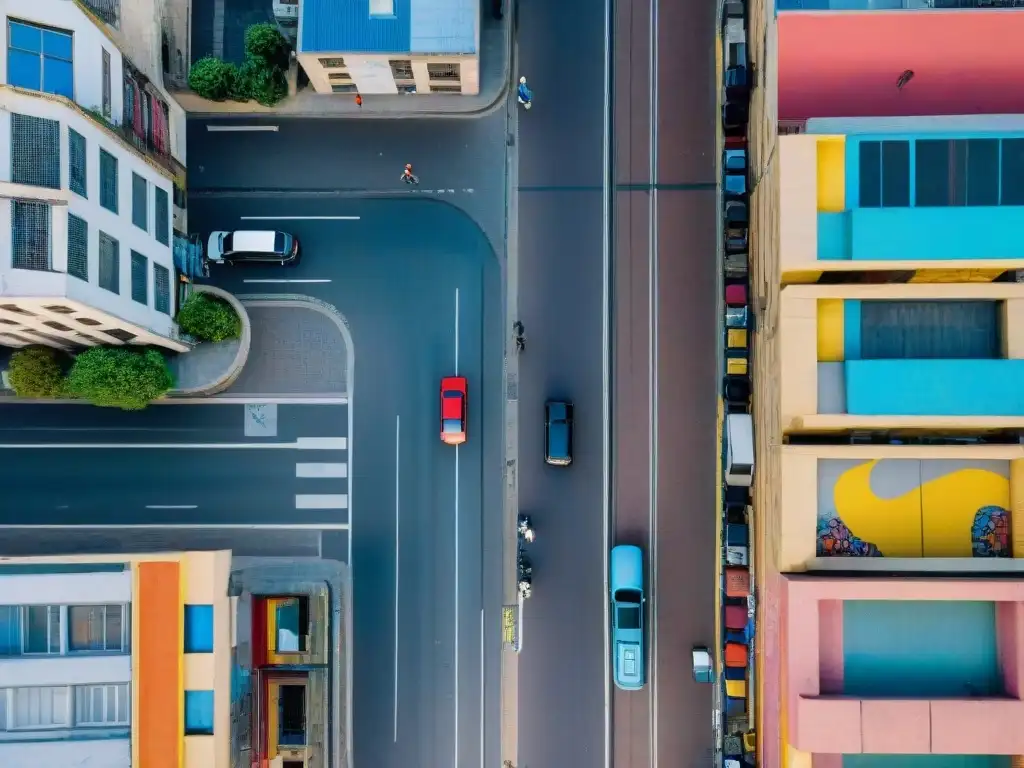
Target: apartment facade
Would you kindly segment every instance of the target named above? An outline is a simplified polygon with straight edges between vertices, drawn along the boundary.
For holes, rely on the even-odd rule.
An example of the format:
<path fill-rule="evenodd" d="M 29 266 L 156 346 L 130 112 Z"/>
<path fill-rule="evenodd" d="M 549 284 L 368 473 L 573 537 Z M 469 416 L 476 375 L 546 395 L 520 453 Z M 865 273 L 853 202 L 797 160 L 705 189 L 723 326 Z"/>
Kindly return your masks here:
<path fill-rule="evenodd" d="M 7 49 L 0 64 L 0 229 L 11 234 L 0 239 L 0 345 L 15 346 L 42 344 L 70 350 L 95 345 L 144 344 L 180 351 L 191 348 L 174 323 L 177 295 L 173 242 L 175 226 L 185 226 L 180 190 L 183 186 L 184 130 L 172 129 L 170 98 L 131 64 L 116 46 L 106 24 L 83 5 L 67 0 L 43 0 L 30 4 L 2 0 Z"/>
<path fill-rule="evenodd" d="M 479 26 L 480 3 L 476 0 L 300 0 L 297 57 L 315 90 L 323 94 L 456 94 L 475 95 L 479 93 Z"/>
<path fill-rule="evenodd" d="M 762 766 L 881 768 L 895 764 L 934 768 L 1020 765 L 1024 749 L 1019 733 L 1024 581 L 1024 537 L 1015 518 L 1024 515 L 1024 399 L 1016 392 L 1023 377 L 1024 251 L 1013 234 L 1024 220 L 1021 154 L 1024 148 L 1024 100 L 1010 87 L 1003 54 L 1024 22 L 1024 11 L 1007 4 L 939 3 L 779 0 L 776 15 L 770 4 L 751 3 L 751 57 L 762 76 L 751 114 L 752 221 L 751 290 L 760 300 L 753 349 L 757 467 L 753 494 L 758 593 L 758 751 Z"/>
<path fill-rule="evenodd" d="M 230 766 L 232 615 L 227 589 L 231 563 L 231 552 L 191 552 L 148 555 L 83 556 L 62 558 L 20 558 L 0 563 L 0 714 L 0 764 L 15 766 L 126 768 L 137 766 L 218 768 Z"/>

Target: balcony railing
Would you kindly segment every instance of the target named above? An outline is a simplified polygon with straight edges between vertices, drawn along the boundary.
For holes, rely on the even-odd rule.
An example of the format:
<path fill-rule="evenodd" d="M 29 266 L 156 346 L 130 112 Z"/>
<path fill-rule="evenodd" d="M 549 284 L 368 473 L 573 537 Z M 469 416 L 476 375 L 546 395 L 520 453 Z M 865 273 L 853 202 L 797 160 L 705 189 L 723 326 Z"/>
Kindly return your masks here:
<path fill-rule="evenodd" d="M 84 4 L 104 22 L 109 25 L 115 28 L 119 28 L 120 20 L 120 0 L 81 0 Z"/>

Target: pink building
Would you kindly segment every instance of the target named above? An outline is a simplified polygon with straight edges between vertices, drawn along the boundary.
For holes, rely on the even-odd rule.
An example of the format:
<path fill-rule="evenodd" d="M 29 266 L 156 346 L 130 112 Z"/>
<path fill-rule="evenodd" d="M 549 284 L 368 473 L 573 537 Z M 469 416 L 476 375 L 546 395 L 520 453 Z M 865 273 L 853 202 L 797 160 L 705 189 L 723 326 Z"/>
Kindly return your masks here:
<path fill-rule="evenodd" d="M 778 114 L 780 121 L 800 121 L 815 117 L 911 116 L 1024 114 L 1024 89 L 1020 88 L 1020 73 L 1024 68 L 1024 9 L 1003 9 L 996 11 L 963 12 L 959 10 L 831 12 L 786 11 L 778 16 Z M 896 89 L 897 78 L 907 69 L 914 71 L 914 78 L 902 89 Z"/>
<path fill-rule="evenodd" d="M 816 768 L 839 768 L 847 755 L 1020 755 L 1024 753 L 1024 579 L 820 577 L 783 576 L 784 706 L 788 745 L 796 753 L 788 763 L 812 764 Z"/>

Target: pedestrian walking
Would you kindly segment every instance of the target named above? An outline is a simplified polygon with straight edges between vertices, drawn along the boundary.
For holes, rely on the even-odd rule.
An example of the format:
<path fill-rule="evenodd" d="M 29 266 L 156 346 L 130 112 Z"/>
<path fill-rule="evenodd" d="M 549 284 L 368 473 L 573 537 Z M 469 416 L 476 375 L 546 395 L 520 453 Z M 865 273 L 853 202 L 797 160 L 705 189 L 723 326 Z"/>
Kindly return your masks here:
<path fill-rule="evenodd" d="M 357 106 L 357 107 L 361 108 L 363 104 L 363 101 L 361 96 L 362 95 L 357 93 L 355 97 L 355 102 Z"/>

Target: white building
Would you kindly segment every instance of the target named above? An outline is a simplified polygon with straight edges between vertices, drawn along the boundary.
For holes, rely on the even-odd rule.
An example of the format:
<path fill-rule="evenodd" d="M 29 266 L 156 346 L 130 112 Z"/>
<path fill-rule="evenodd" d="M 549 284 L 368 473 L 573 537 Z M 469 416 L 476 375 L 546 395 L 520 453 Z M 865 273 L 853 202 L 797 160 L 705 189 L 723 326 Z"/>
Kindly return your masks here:
<path fill-rule="evenodd" d="M 183 185 L 185 131 L 180 109 L 160 86 L 135 69 L 115 44 L 117 33 L 75 0 L 0 0 L 7 49 L 0 59 L 0 346 L 42 344 L 69 349 L 100 344 L 143 344 L 187 351 L 174 320 L 178 287 L 173 258 L 173 227 L 185 227 L 176 205 L 175 181 Z"/>

